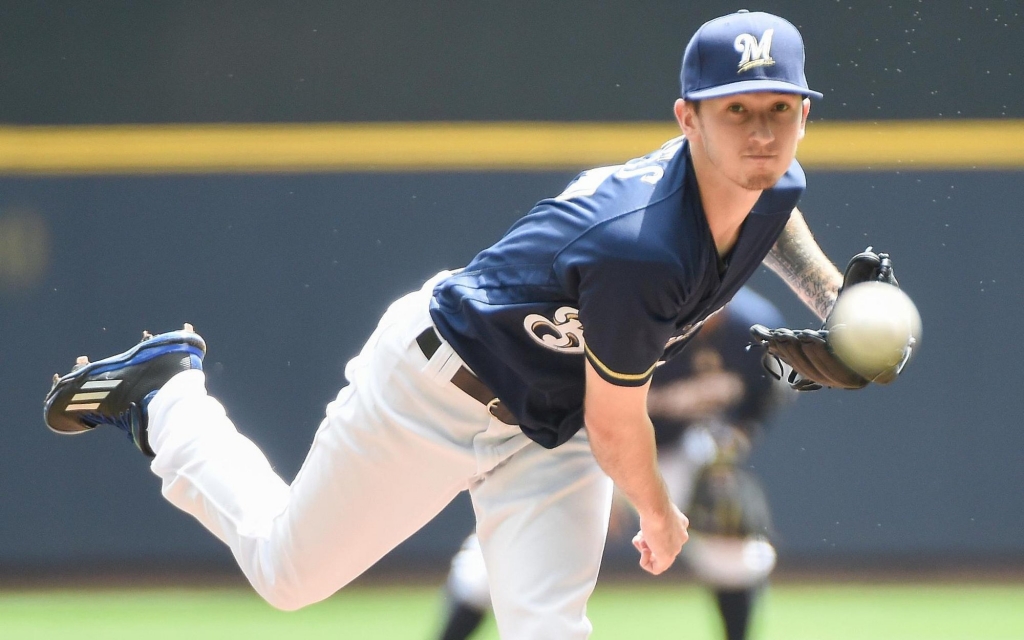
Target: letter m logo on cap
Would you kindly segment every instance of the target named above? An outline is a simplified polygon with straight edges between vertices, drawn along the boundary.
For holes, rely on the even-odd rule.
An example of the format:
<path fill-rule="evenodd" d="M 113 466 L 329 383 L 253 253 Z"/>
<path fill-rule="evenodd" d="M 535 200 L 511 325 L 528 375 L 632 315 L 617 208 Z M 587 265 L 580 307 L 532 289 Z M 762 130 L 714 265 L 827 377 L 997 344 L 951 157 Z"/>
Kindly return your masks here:
<path fill-rule="evenodd" d="M 774 29 L 766 29 L 759 41 L 753 34 L 739 34 L 734 41 L 734 48 L 742 54 L 737 73 L 741 73 L 756 67 L 774 65 L 775 61 L 770 55 Z"/>

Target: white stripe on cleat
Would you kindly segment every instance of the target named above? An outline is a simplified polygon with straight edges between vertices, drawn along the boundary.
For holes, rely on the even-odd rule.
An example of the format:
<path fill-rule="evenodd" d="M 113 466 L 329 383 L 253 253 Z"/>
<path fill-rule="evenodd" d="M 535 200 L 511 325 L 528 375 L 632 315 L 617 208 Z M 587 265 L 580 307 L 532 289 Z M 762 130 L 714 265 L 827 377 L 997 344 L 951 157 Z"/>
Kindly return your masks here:
<path fill-rule="evenodd" d="M 98 409 L 100 407 L 100 403 L 91 403 L 87 404 L 70 404 L 66 407 L 66 411 L 89 411 Z"/>
<path fill-rule="evenodd" d="M 110 390 L 115 388 L 123 381 L 119 380 L 95 380 L 84 383 L 81 388 L 82 390 L 99 389 L 103 389 Z"/>

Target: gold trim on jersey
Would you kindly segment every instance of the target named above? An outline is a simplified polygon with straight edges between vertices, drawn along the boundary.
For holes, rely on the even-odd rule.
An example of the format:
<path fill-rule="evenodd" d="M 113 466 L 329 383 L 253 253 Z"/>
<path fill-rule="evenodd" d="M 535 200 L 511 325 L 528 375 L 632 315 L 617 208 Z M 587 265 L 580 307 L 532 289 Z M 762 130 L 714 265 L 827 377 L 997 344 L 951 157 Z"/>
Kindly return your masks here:
<path fill-rule="evenodd" d="M 598 358 L 589 347 L 585 343 L 584 348 L 589 360 L 599 368 L 602 372 L 611 377 L 619 380 L 636 382 L 645 380 L 651 376 L 658 365 L 657 363 L 651 366 L 645 373 L 639 374 L 624 374 L 613 371 Z"/>

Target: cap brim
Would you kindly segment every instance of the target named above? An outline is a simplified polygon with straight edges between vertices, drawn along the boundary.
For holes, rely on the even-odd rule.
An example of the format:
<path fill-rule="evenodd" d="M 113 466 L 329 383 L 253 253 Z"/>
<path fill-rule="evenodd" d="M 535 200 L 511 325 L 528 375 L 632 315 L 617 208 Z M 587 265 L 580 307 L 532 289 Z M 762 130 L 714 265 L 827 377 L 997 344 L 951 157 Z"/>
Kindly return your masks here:
<path fill-rule="evenodd" d="M 823 94 L 781 80 L 747 80 L 689 92 L 683 96 L 686 100 L 699 100 L 715 98 L 744 93 L 763 92 L 770 92 L 796 94 L 819 99 L 823 98 Z"/>

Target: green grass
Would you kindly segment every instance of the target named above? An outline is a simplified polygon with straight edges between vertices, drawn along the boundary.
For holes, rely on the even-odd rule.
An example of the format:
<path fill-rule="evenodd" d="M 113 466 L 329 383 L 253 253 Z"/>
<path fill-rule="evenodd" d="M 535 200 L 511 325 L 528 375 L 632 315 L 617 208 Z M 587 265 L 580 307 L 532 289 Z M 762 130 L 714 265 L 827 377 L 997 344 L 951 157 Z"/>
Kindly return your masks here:
<path fill-rule="evenodd" d="M 241 589 L 146 589 L 133 592 L 119 589 L 0 591 L 0 638 L 135 640 L 241 638 L 248 640 L 296 638 L 309 639 L 430 639 L 437 627 L 441 601 L 437 588 L 411 586 L 359 587 L 344 591 L 322 603 L 291 614 L 273 610 L 250 591 Z M 766 595 L 756 623 L 754 640 L 1006 640 L 1024 638 L 1024 585 L 968 584 L 954 585 L 776 585 Z M 601 584 L 590 603 L 590 615 L 595 627 L 594 640 L 720 639 L 711 597 L 700 588 L 683 584 L 636 586 Z M 492 640 L 498 637 L 491 621 L 474 640 Z"/>

